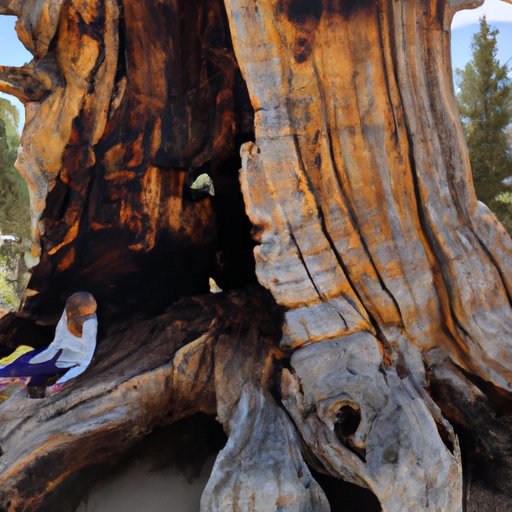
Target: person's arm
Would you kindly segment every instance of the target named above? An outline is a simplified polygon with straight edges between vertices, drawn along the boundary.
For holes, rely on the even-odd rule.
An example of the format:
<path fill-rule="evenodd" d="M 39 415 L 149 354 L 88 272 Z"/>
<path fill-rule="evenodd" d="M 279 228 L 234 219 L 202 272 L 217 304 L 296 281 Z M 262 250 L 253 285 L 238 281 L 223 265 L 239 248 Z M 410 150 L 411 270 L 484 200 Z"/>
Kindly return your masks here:
<path fill-rule="evenodd" d="M 67 317 L 65 311 L 64 311 L 60 319 L 56 328 L 54 339 L 50 345 L 46 349 L 30 359 L 29 364 L 36 364 L 46 362 L 54 358 L 57 353 L 61 348 L 62 340 L 66 330 Z"/>
<path fill-rule="evenodd" d="M 94 314 L 94 317 L 84 322 L 82 330 L 82 342 L 85 348 L 84 358 L 81 361 L 77 362 L 77 365 L 70 368 L 55 384 L 62 384 L 76 377 L 85 371 L 90 364 L 93 357 L 96 346 L 97 324 L 96 316 Z"/>

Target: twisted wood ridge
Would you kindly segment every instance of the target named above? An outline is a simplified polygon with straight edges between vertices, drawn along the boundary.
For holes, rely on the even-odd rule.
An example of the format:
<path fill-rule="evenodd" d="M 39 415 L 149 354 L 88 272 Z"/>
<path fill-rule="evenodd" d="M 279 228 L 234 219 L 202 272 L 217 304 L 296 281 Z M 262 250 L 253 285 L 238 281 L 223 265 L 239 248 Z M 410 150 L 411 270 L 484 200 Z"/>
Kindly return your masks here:
<path fill-rule="evenodd" d="M 0 68 L 0 90 L 13 91 L 27 103 L 27 120 L 18 165 L 31 190 L 34 238 L 39 256 L 21 316 L 51 324 L 59 302 L 76 283 L 97 295 L 105 326 L 93 368 L 60 394 L 40 402 L 27 401 L 21 392 L 0 405 L 0 507 L 10 512 L 55 510 L 90 467 L 114 462 L 125 450 L 153 428 L 199 412 L 216 415 L 229 437 L 215 464 L 201 501 L 201 511 L 328 511 L 329 504 L 311 469 L 371 489 L 384 511 L 454 512 L 472 509 L 471 488 L 482 493 L 490 510 L 495 494 L 512 507 L 512 240 L 487 207 L 477 201 L 453 91 L 450 58 L 450 24 L 455 11 L 481 5 L 483 0 L 227 0 L 223 3 L 170 0 L 150 6 L 146 3 L 86 0 L 20 2 L 0 0 L 0 13 L 18 15 L 18 35 L 36 59 L 20 70 Z M 179 300 L 159 316 L 154 312 L 180 295 L 205 291 L 219 242 L 212 198 L 193 202 L 185 187 L 210 168 L 217 199 L 240 165 L 234 155 L 242 141 L 240 180 L 246 211 L 253 226 L 257 280 L 264 287 Z M 122 318 L 150 302 L 154 317 L 129 322 Z M 494 488 L 468 474 L 471 464 L 481 467 Z"/>

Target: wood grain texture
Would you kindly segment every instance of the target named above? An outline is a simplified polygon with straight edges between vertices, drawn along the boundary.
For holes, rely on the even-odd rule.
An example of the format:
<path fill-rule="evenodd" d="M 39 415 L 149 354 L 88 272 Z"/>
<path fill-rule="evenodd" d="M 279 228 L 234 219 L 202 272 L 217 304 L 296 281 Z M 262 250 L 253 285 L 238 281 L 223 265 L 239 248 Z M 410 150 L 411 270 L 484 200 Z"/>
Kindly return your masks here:
<path fill-rule="evenodd" d="M 314 8 L 299 2 L 266 1 L 256 8 L 241 0 L 228 3 L 235 46 L 256 112 L 256 146 L 243 146 L 242 185 L 250 218 L 262 230 L 256 254 L 258 278 L 288 310 L 283 346 L 294 347 L 363 329 L 374 333 L 391 354 L 405 342 L 421 349 L 427 361 L 441 351 L 460 365 L 508 391 L 512 388 L 512 312 L 510 300 L 511 239 L 489 211 L 477 201 L 472 187 L 469 163 L 451 85 L 447 4 L 443 2 L 365 2 L 353 8 L 333 2 Z M 267 45 L 247 45 L 249 33 L 254 41 L 267 41 Z"/>
<path fill-rule="evenodd" d="M 41 219 L 49 192 L 55 189 L 59 175 L 64 171 L 68 184 L 76 173 L 82 178 L 75 185 L 75 193 L 82 198 L 90 179 L 90 172 L 86 172 L 94 163 L 94 153 L 91 148 L 96 145 L 105 128 L 108 108 L 114 84 L 117 63 L 118 43 L 117 27 L 119 14 L 117 3 L 113 1 L 102 3 L 92 1 L 87 3 L 86 10 L 80 1 L 66 4 L 54 50 L 51 54 L 38 55 L 32 65 L 37 68 L 43 62 L 52 62 L 55 86 L 43 102 L 30 102 L 26 108 L 26 120 L 22 138 L 22 148 L 16 164 L 28 185 L 30 195 L 32 215 L 32 233 L 35 244 L 34 253 L 38 255 L 41 235 L 48 228 Z M 74 205 L 61 221 L 59 237 L 47 250 L 55 252 L 58 248 L 69 245 L 77 235 L 84 205 Z M 72 169 L 63 169 L 72 137 L 79 140 L 73 125 L 79 114 L 85 115 L 87 132 L 81 146 L 82 158 L 75 160 Z M 42 18 L 46 9 L 39 8 L 34 11 L 27 10 L 26 25 L 46 27 L 44 19 L 33 19 L 38 13 Z M 40 33 L 30 31 L 22 41 L 36 55 L 35 43 L 29 42 Z M 25 22 L 22 16 L 19 26 Z"/>
<path fill-rule="evenodd" d="M 298 349 L 291 358 L 292 372 L 285 371 L 283 375 L 283 401 L 305 442 L 321 469 L 327 469 L 334 476 L 372 489 L 385 512 L 426 511 L 462 511 L 462 472 L 459 446 L 454 432 L 430 398 L 410 377 L 400 378 L 393 368 L 382 370 L 382 356 L 377 341 L 368 333 L 358 333 Z"/>
<path fill-rule="evenodd" d="M 405 416 L 424 419 L 402 424 L 400 413 L 390 417 L 368 396 L 358 395 L 351 404 L 361 417 L 361 425 L 351 439 L 353 454 L 341 449 L 334 433 L 334 419 L 317 412 L 320 405 L 346 394 L 347 383 L 342 381 L 357 339 L 368 372 L 372 365 L 362 340 L 372 340 L 379 376 L 354 385 L 357 392 L 397 402 L 399 411 L 431 402 L 422 389 L 435 384 L 436 374 L 424 370 L 448 360 L 463 371 L 496 387 L 509 405 L 512 379 L 511 239 L 489 210 L 477 202 L 451 82 L 449 27 L 456 6 L 445 1 L 315 2 L 267 0 L 255 5 L 245 0 L 227 1 L 235 48 L 255 110 L 256 141 L 243 145 L 241 180 L 248 215 L 258 229 L 255 253 L 257 278 L 286 310 L 281 348 L 295 350 L 291 363 L 305 352 L 312 358 L 289 377 L 295 384 L 289 393 L 295 422 L 307 446 L 330 474 L 371 487 L 385 510 L 462 510 L 462 473 L 460 457 L 443 445 L 446 437 L 440 412 L 431 404 Z M 400 445 L 406 452 L 387 465 L 381 453 L 383 439 L 353 439 L 368 432 L 368 416 L 376 436 L 385 431 L 386 443 Z M 409 469 L 408 482 L 400 492 L 393 465 L 402 459 L 406 467 L 423 467 L 415 477 Z M 466 402 L 457 400 L 439 400 L 451 418 Z M 433 458 L 430 462 L 415 448 L 431 443 Z M 507 480 L 509 463 L 503 464 L 500 479 Z M 371 392 L 383 374 L 384 388 Z M 363 447 L 372 457 L 360 460 Z M 476 436 L 485 444 L 485 432 Z M 303 397 L 310 387 L 313 397 Z"/>
<path fill-rule="evenodd" d="M 105 316 L 132 309 L 134 305 L 123 300 L 137 287 L 149 309 L 157 310 L 183 293 L 196 293 L 208 290 L 208 277 L 212 275 L 224 286 L 251 282 L 251 257 L 248 221 L 240 213 L 244 212 L 238 189 L 238 140 L 252 136 L 252 109 L 232 51 L 228 25 L 222 4 L 217 1 L 208 6 L 179 0 L 151 5 L 128 2 L 120 9 L 117 1 L 101 2 L 92 0 L 63 3 L 42 1 L 23 3 L 17 24 L 19 37 L 34 55 L 29 77 L 40 89 L 29 92 L 28 78 L 19 81 L 17 94 L 26 100 L 26 122 L 17 166 L 30 188 L 34 253 L 41 261 L 33 271 L 24 312 L 50 323 L 54 321 L 55 308 L 73 289 L 87 287 L 106 305 Z M 219 198 L 194 198 L 188 189 L 198 174 L 207 172 L 213 177 Z M 154 292 L 162 280 L 173 282 L 163 294 Z M 171 263 L 159 277 L 150 269 Z M 24 68 L 15 68 L 5 79 L 25 73 Z M 235 247 L 230 235 L 236 240 L 247 237 Z M 224 265 L 231 270 L 217 270 Z"/>
<path fill-rule="evenodd" d="M 231 433 L 228 443 L 220 453 L 212 470 L 212 474 L 201 498 L 201 512 L 235 512 L 239 511 L 256 512 L 290 511 L 303 512 L 329 512 L 330 508 L 327 499 L 319 485 L 313 478 L 300 452 L 298 439 L 288 416 L 275 403 L 271 396 L 265 394 L 259 389 L 246 384 L 242 389 L 242 393 L 234 414 L 230 417 L 228 425 Z"/>
<path fill-rule="evenodd" d="M 16 395 L 0 405 L 0 507 L 10 512 L 57 510 L 68 487 L 97 464 L 108 464 L 154 427 L 200 412 L 216 415 L 230 438 L 216 462 L 201 504 L 205 510 L 328 510 L 325 495 L 311 476 L 310 468 L 370 489 L 385 511 L 460 511 L 471 496 L 471 479 L 475 465 L 491 477 L 474 476 L 478 492 L 511 494 L 512 455 L 508 446 L 512 429 L 512 240 L 474 193 L 467 154 L 453 93 L 449 47 L 451 18 L 457 9 L 479 3 L 442 0 L 226 0 L 209 2 L 170 0 L 150 3 L 85 0 L 23 2 L 0 0 L 0 13 L 18 15 L 18 34 L 36 58 L 26 67 L 2 72 L 26 102 L 26 124 L 18 165 L 31 190 L 35 251 L 39 256 L 21 312 L 0 321 L 2 353 L 22 342 L 44 344 L 67 296 L 78 288 L 94 292 L 100 306 L 100 344 L 94 367 L 59 394 L 37 403 Z M 206 292 L 210 275 L 223 287 L 246 285 L 252 274 L 237 182 L 241 158 L 241 190 L 253 228 L 257 279 L 271 294 L 249 290 L 176 301 L 179 295 Z M 211 176 L 216 195 L 197 198 L 188 189 L 202 173 Z M 27 86 L 41 84 L 41 95 L 30 96 Z"/>
<path fill-rule="evenodd" d="M 23 388 L 0 405 L 0 509 L 9 512 L 68 512 L 74 508 L 67 500 L 66 487 L 92 466 L 113 464 L 120 455 L 157 425 L 165 425 L 197 412 L 214 414 L 217 409 L 221 422 L 232 422 L 243 388 L 242 384 L 275 382 L 279 366 L 279 329 L 278 312 L 262 291 L 252 290 L 244 293 L 218 294 L 181 300 L 159 317 L 149 320 L 136 319 L 111 326 L 110 332 L 102 338 L 90 370 L 60 392 L 41 400 L 28 400 Z M 289 443 L 276 462 L 276 467 L 297 468 L 291 489 L 284 473 L 282 484 L 277 483 L 278 494 L 293 496 L 292 488 L 303 486 L 303 495 L 322 495 L 307 473 L 290 421 L 268 396 L 273 406 L 267 410 L 273 419 L 279 418 L 283 440 Z M 254 450 L 260 442 L 259 427 L 272 428 L 271 423 L 257 419 L 265 412 L 260 409 L 253 426 L 247 424 L 243 432 L 254 439 Z M 249 464 L 257 462 L 254 458 L 242 456 Z M 243 433 L 237 430 L 233 435 L 236 440 Z M 253 312 L 250 320 L 246 315 L 247 309 Z M 233 372 L 233 364 L 241 371 Z"/>

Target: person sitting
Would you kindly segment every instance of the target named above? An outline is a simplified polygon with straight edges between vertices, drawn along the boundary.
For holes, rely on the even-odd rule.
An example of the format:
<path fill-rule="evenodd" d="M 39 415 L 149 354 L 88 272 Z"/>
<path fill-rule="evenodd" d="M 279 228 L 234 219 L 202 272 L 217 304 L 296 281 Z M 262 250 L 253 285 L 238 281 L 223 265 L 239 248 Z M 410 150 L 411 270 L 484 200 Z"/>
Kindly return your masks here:
<path fill-rule="evenodd" d="M 27 352 L 0 369 L 0 377 L 32 377 L 27 385 L 30 398 L 44 398 L 46 386 L 56 380 L 55 384 L 62 384 L 76 377 L 85 371 L 91 362 L 96 346 L 97 329 L 96 302 L 93 296 L 87 292 L 77 292 L 69 297 L 66 302 L 64 310 L 56 328 L 54 339 L 48 347 Z"/>

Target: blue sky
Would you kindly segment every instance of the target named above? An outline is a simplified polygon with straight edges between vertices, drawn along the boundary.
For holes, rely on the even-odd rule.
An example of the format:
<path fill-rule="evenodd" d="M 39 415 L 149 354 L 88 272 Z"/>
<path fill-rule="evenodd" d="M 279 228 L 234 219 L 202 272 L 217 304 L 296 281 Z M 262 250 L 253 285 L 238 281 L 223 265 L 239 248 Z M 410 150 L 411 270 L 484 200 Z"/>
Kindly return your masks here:
<path fill-rule="evenodd" d="M 498 37 L 498 57 L 502 63 L 512 58 L 512 6 L 500 0 L 486 0 L 483 6 L 477 9 L 461 11 L 455 15 L 452 27 L 452 53 L 453 69 L 462 68 L 471 56 L 471 39 L 473 34 L 478 31 L 478 23 L 479 17 L 485 14 L 490 24 L 500 30 Z M 5 65 L 19 66 L 31 60 L 31 56 L 17 39 L 14 28 L 15 18 L 10 16 L 0 16 L 0 64 Z M 20 109 L 23 119 L 23 110 L 21 104 L 16 99 L 9 97 Z M 512 59 L 509 63 L 512 70 Z"/>
<path fill-rule="evenodd" d="M 458 68 L 463 68 L 471 57 L 471 43 L 473 34 L 479 30 L 479 22 L 454 28 L 452 27 L 452 66 L 454 71 Z M 498 47 L 498 58 L 502 64 L 512 58 L 512 22 L 499 22 L 488 20 L 492 28 L 496 28 L 500 31 L 497 37 Z M 510 71 L 512 71 L 512 60 L 508 62 Z M 512 5 L 510 9 L 512 12 Z"/>
<path fill-rule="evenodd" d="M 31 60 L 32 56 L 25 48 L 18 39 L 14 29 L 16 18 L 12 16 L 0 16 L 0 64 L 8 66 L 19 66 Z M 24 120 L 24 110 L 21 103 L 15 98 L 0 93 L 0 96 L 6 97 L 16 104 L 21 115 L 20 116 L 22 124 Z"/>

